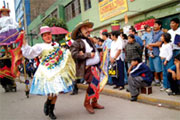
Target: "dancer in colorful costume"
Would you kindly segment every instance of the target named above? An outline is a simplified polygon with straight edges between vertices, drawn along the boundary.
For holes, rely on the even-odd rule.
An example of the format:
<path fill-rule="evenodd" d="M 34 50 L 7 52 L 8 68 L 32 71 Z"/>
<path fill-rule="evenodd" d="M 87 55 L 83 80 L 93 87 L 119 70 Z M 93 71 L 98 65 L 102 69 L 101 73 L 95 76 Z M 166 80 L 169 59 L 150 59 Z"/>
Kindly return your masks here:
<path fill-rule="evenodd" d="M 0 53 L 2 54 L 0 61 L 1 65 L 0 66 L 0 81 L 2 86 L 5 90 L 6 92 L 11 91 L 14 89 L 16 92 L 16 84 L 14 80 L 17 76 L 19 76 L 18 72 L 17 67 L 18 66 L 20 62 L 17 65 L 16 67 L 15 64 L 19 59 L 21 57 L 19 54 L 19 57 L 15 56 L 16 53 L 18 53 L 22 44 L 19 44 L 17 48 L 15 49 L 14 50 L 12 44 L 21 41 L 23 37 L 23 35 L 19 35 L 19 33 L 17 29 L 18 28 L 18 24 L 10 17 L 10 10 L 4 7 L 0 9 L 0 47 L 3 48 L 4 52 Z M 8 47 L 10 47 L 11 50 L 10 51 Z M 18 39 L 18 36 L 20 37 Z"/>
<path fill-rule="evenodd" d="M 39 95 L 48 96 L 47 100 L 44 105 L 44 111 L 45 115 L 50 115 L 48 116 L 52 119 L 56 119 L 56 117 L 54 114 L 54 109 L 58 93 L 66 93 L 72 91 L 72 82 L 75 78 L 75 64 L 71 56 L 71 54 L 69 50 L 60 48 L 58 43 L 57 43 L 52 40 L 52 36 L 50 27 L 46 26 L 44 26 L 40 28 L 40 34 L 42 38 L 44 41 L 44 43 L 37 44 L 32 47 L 31 47 L 27 44 L 25 40 L 24 41 L 22 49 L 22 52 L 25 57 L 29 59 L 35 58 L 35 57 L 39 56 L 40 60 L 40 63 L 36 72 L 33 79 L 30 91 L 30 94 L 34 94 Z"/>
<path fill-rule="evenodd" d="M 100 58 L 97 50 L 94 45 L 90 39 L 90 31 L 92 31 L 93 23 L 91 22 L 82 22 L 78 24 L 72 32 L 72 34 L 71 36 L 74 41 L 70 48 L 71 50 L 72 56 L 74 59 L 76 63 L 76 79 L 80 79 L 84 78 L 88 84 L 88 88 L 86 94 L 84 104 L 84 106 L 88 112 L 92 114 L 95 113 L 94 110 L 94 108 L 100 109 L 104 109 L 105 108 L 97 103 L 99 97 L 100 87 L 99 82 L 100 84 L 100 79 L 97 73 L 98 73 L 98 70 L 96 65 L 100 62 Z M 91 100 L 92 98 L 92 102 L 91 104 Z"/>
<path fill-rule="evenodd" d="M 2 46 L 3 45 L 6 51 L 6 55 L 4 56 L 8 56 L 8 50 L 7 45 L 11 45 L 13 42 L 14 44 L 19 34 L 18 29 L 17 31 L 18 24 L 11 18 L 9 14 L 10 14 L 10 10 L 6 8 L 2 7 L 4 8 L 0 9 L 0 46 Z"/>

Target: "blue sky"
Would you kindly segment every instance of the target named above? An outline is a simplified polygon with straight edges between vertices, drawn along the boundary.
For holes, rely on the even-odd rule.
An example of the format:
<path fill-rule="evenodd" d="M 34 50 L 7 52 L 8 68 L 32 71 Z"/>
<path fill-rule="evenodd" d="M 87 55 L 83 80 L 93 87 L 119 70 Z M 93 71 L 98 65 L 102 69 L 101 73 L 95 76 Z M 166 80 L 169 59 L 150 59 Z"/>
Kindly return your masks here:
<path fill-rule="evenodd" d="M 9 7 L 11 11 L 10 15 L 15 21 L 15 17 L 14 4 L 14 0 L 5 0 L 6 3 L 8 2 L 9 3 Z M 0 0 L 0 7 L 1 9 L 3 5 L 4 6 L 3 2 L 4 0 Z"/>

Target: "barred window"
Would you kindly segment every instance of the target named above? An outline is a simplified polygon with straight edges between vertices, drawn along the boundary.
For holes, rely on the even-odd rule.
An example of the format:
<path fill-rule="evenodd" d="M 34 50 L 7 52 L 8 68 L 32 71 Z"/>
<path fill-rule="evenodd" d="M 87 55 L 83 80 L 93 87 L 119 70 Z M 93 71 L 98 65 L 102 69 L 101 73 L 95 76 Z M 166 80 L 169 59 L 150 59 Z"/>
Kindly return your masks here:
<path fill-rule="evenodd" d="M 68 21 L 79 15 L 81 13 L 80 0 L 75 0 L 73 1 L 65 7 L 65 15 L 66 21 Z"/>
<path fill-rule="evenodd" d="M 85 11 L 91 8 L 91 0 L 84 0 L 84 5 Z"/>
<path fill-rule="evenodd" d="M 58 16 L 57 9 L 56 9 L 51 13 L 52 15 L 52 17 L 58 18 Z"/>

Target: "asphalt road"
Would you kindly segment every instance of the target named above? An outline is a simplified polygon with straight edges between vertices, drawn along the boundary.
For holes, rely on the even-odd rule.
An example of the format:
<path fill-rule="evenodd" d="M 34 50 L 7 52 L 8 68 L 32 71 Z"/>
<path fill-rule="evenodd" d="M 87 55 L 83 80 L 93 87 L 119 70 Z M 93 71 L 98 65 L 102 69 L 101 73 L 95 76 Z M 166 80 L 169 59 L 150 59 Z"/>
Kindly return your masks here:
<path fill-rule="evenodd" d="M 81 90 L 78 95 L 72 96 L 68 94 L 62 94 L 58 96 L 58 99 L 56 104 L 55 113 L 58 118 L 58 120 L 180 120 L 180 111 L 165 108 L 156 106 L 153 106 L 137 102 L 130 102 L 130 101 L 119 98 L 104 95 L 100 95 L 100 98 L 99 103 L 105 106 L 105 109 L 101 110 L 95 110 L 96 113 L 92 115 L 87 112 L 83 106 L 84 97 L 85 95 L 85 91 Z M 2 87 L 0 87 L 0 120 L 49 120 L 49 118 L 43 114 L 43 106 L 44 102 L 47 98 L 43 96 L 38 96 L 30 95 L 30 98 L 26 98 L 24 91 L 25 86 L 22 84 L 18 84 L 17 92 L 13 92 L 5 93 Z"/>

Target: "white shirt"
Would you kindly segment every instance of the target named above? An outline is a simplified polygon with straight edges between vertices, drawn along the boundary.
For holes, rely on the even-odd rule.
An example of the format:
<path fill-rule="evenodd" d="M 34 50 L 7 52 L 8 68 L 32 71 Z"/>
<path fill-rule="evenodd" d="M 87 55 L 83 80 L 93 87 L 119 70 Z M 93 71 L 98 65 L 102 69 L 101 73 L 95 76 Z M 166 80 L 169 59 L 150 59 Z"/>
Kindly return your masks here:
<path fill-rule="evenodd" d="M 84 41 L 85 47 L 85 52 L 88 53 L 92 52 L 93 48 L 89 45 L 85 39 L 82 39 L 83 43 Z"/>
<path fill-rule="evenodd" d="M 161 48 L 160 47 L 160 52 L 159 56 L 166 59 L 168 61 L 172 58 L 173 54 L 173 48 L 172 43 L 167 43 L 169 44 L 163 44 Z"/>
<path fill-rule="evenodd" d="M 119 36 L 118 39 L 116 41 L 112 41 L 111 45 L 110 56 L 112 58 L 114 58 L 116 55 L 118 51 L 118 50 L 123 50 L 123 46 L 122 39 L 121 40 Z M 120 55 L 115 59 L 118 60 L 120 59 L 118 58 L 122 58 L 123 61 L 122 51 L 121 51 Z"/>
<path fill-rule="evenodd" d="M 173 49 L 180 50 L 180 46 L 179 48 L 176 44 L 174 44 L 175 37 L 177 33 L 178 34 L 180 35 L 180 26 L 178 29 L 174 31 L 175 30 L 170 29 L 168 32 L 171 36 L 171 41 L 173 44 Z"/>
<path fill-rule="evenodd" d="M 40 55 L 43 51 L 44 50 L 54 49 L 52 48 L 54 47 L 58 47 L 59 45 L 59 44 L 55 42 L 55 44 L 56 45 L 52 46 L 52 43 L 47 44 L 49 43 L 42 43 L 36 44 L 33 46 L 32 47 L 27 44 L 22 46 L 22 48 L 21 48 L 23 56 L 29 59 L 32 59 Z"/>
<path fill-rule="evenodd" d="M 95 56 L 92 58 L 90 58 L 86 60 L 86 65 L 88 66 L 98 64 L 100 60 L 99 54 L 97 50 L 96 49 Z M 84 41 L 85 47 L 85 52 L 87 53 L 91 53 L 93 49 L 87 42 L 85 39 L 82 39 L 83 43 Z"/>

